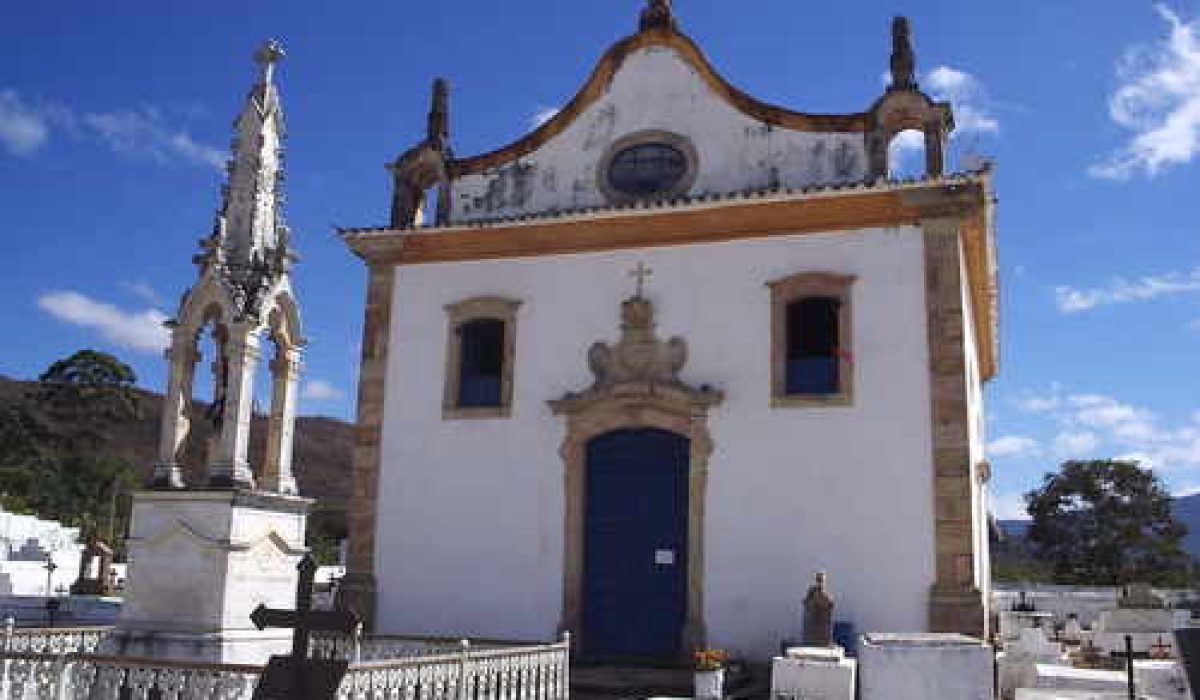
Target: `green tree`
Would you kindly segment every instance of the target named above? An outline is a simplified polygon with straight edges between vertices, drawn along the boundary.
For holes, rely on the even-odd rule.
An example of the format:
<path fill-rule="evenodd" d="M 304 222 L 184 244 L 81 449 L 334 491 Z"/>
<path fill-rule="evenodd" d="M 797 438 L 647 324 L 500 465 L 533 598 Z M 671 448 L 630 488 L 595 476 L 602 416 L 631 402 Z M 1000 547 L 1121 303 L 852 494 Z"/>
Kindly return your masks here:
<path fill-rule="evenodd" d="M 86 349 L 52 364 L 23 399 L 0 408 L 0 501 L 7 509 L 35 514 L 81 528 L 84 535 L 99 534 L 119 548 L 127 519 L 127 505 L 122 497 L 137 485 L 136 471 L 124 460 L 113 456 L 106 443 L 118 425 L 138 416 L 140 409 L 134 370 L 113 356 Z"/>
<path fill-rule="evenodd" d="M 52 425 L 57 437 L 68 442 L 72 449 L 86 449 L 102 441 L 113 424 L 138 417 L 140 410 L 138 395 L 134 388 L 136 376 L 131 367 L 109 354 L 91 350 L 82 350 L 65 359 L 54 362 L 39 378 L 34 398 L 39 411 Z"/>
<path fill-rule="evenodd" d="M 1160 585 L 1187 585 L 1190 580 L 1191 559 L 1180 544 L 1188 529 L 1172 517 L 1170 495 L 1151 470 L 1140 467 L 1137 462 L 1116 460 L 1066 461 L 1057 473 L 1047 473 L 1040 488 L 1025 493 L 1025 501 L 1032 523 L 1028 535 L 1037 558 L 1051 568 L 1056 583 L 1117 585 L 1140 581 Z"/>

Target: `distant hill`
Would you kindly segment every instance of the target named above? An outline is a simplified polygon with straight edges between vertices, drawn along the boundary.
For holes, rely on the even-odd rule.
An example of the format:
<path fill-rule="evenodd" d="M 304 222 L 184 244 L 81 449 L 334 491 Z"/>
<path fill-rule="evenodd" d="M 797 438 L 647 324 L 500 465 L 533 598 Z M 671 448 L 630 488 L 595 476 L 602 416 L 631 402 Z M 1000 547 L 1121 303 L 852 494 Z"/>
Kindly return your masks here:
<path fill-rule="evenodd" d="M 1024 538 L 1028 532 L 1031 525 L 1031 520 L 1017 520 L 998 520 L 997 524 L 1006 537 Z"/>
<path fill-rule="evenodd" d="M 1173 499 L 1173 513 L 1176 518 L 1188 527 L 1188 533 L 1184 539 L 1184 547 L 1194 559 L 1200 560 L 1200 493 Z"/>
<path fill-rule="evenodd" d="M 297 419 L 295 428 L 294 467 L 302 495 L 318 499 L 318 508 L 333 510 L 343 510 L 350 493 L 350 466 L 353 438 L 353 425 L 332 418 L 304 416 Z M 141 408 L 140 418 L 116 425 L 105 441 L 104 451 L 114 456 L 124 458 L 145 478 L 149 478 L 156 456 L 163 397 L 159 394 L 139 389 Z M 204 477 L 202 463 L 203 445 L 212 432 L 211 423 L 202 417 L 207 404 L 195 401 L 192 412 L 194 434 L 188 445 L 185 479 L 190 484 L 202 484 Z M 23 400 L 36 383 L 15 380 L 0 376 L 0 407 Z M 266 416 L 256 416 L 252 422 L 250 451 L 252 464 L 260 464 L 264 453 L 267 422 Z"/>

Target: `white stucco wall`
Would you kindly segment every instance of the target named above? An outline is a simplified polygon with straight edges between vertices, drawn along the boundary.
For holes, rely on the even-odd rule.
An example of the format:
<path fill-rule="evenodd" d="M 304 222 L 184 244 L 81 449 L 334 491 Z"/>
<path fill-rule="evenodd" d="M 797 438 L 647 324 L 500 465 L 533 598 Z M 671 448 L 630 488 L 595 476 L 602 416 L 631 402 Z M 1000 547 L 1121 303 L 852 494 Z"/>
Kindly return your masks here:
<path fill-rule="evenodd" d="M 776 186 L 799 187 L 813 184 L 858 181 L 865 176 L 867 158 L 862 133 L 808 133 L 774 127 L 751 118 L 711 92 L 699 74 L 670 47 L 653 46 L 631 53 L 613 77 L 607 92 L 558 135 L 517 162 L 459 178 L 453 182 L 452 220 L 456 222 L 526 213 L 600 206 L 608 204 L 597 184 L 597 166 L 611 143 L 627 135 L 646 130 L 663 130 L 689 138 L 698 153 L 698 175 L 688 194 L 725 193 Z"/>
<path fill-rule="evenodd" d="M 852 621 L 859 631 L 915 631 L 926 627 L 928 591 L 934 576 L 928 368 L 922 238 L 919 229 L 908 227 L 579 255 L 399 267 L 392 318 L 376 546 L 380 631 L 396 633 L 544 638 L 555 635 L 562 611 L 563 464 L 557 451 L 564 434 L 561 418 L 552 415 L 545 402 L 591 384 L 584 352 L 593 341 L 618 338 L 618 306 L 633 290 L 628 271 L 641 260 L 654 269 L 646 294 L 656 305 L 660 336 L 684 336 L 690 352 L 683 379 L 695 385 L 709 383 L 727 395 L 709 418 L 715 446 L 708 485 L 705 564 L 705 614 L 710 644 L 762 657 L 776 652 L 781 638 L 798 636 L 800 603 L 816 569 L 828 570 L 837 605 L 835 619 Z M 769 282 L 804 270 L 856 274 L 852 295 L 855 404 L 850 408 L 769 408 Z M 479 295 L 499 295 L 523 300 L 518 312 L 513 417 L 487 420 L 442 420 L 448 303 Z"/>

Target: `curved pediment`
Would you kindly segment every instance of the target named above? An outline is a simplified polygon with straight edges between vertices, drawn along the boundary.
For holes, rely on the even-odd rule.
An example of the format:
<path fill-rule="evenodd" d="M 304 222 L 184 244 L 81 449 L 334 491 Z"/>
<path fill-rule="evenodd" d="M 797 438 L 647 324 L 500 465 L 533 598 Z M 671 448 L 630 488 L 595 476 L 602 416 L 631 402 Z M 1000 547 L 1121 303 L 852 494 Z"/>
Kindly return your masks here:
<path fill-rule="evenodd" d="M 692 68 L 713 94 L 747 116 L 771 126 L 806 132 L 862 133 L 868 129 L 869 114 L 865 112 L 852 114 L 817 114 L 794 111 L 758 100 L 736 87 L 718 73 L 698 46 L 685 34 L 669 28 L 654 28 L 644 30 L 617 43 L 605 53 L 587 81 L 570 102 L 551 118 L 534 130 L 502 148 L 471 157 L 452 160 L 450 164 L 451 178 L 500 166 L 530 154 L 555 137 L 562 133 L 602 97 L 617 74 L 632 54 L 651 47 L 667 47 Z"/>

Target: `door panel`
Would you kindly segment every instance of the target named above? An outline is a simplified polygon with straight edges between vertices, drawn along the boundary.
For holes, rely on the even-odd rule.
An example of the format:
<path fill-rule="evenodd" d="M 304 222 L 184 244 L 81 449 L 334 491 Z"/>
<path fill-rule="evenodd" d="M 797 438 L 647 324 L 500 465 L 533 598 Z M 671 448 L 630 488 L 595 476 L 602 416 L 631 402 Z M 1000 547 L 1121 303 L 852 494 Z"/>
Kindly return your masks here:
<path fill-rule="evenodd" d="M 686 611 L 687 567 L 688 461 L 689 440 L 676 434 L 656 429 L 632 429 L 609 432 L 588 442 L 583 599 L 584 654 L 594 658 L 666 658 L 678 656 Z"/>

